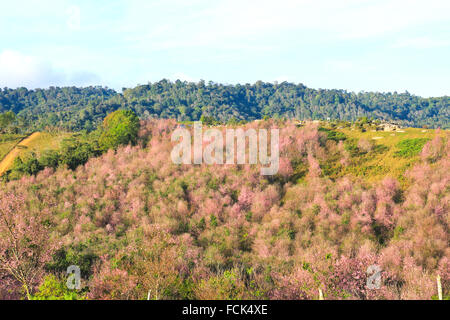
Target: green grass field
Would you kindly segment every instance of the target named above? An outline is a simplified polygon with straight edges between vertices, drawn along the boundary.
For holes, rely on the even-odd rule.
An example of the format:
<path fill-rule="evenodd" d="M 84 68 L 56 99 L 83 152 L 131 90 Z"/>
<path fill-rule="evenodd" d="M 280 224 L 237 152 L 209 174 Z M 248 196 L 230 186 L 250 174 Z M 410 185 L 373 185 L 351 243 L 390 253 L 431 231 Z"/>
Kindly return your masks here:
<path fill-rule="evenodd" d="M 404 183 L 403 177 L 404 172 L 420 159 L 420 152 L 424 144 L 429 140 L 433 139 L 437 130 L 416 128 L 405 128 L 395 131 L 376 131 L 368 130 L 365 132 L 355 129 L 347 128 L 337 129 L 348 137 L 349 143 L 353 143 L 357 144 L 362 138 L 374 144 L 372 150 L 363 155 L 356 156 L 352 165 L 346 168 L 344 173 L 352 173 L 358 176 L 364 177 L 365 180 L 370 182 L 380 180 L 386 176 L 391 176 L 397 178 Z M 439 134 L 443 137 L 448 136 L 449 130 L 442 130 Z"/>
<path fill-rule="evenodd" d="M 1 134 L 0 137 L 0 161 L 4 158 L 19 141 L 23 139 L 26 135 L 14 134 Z"/>
<path fill-rule="evenodd" d="M 67 138 L 73 135 L 73 133 L 68 133 L 64 132 L 60 133 L 53 133 L 43 132 L 27 146 L 17 146 L 20 150 L 19 157 L 23 158 L 30 154 L 34 153 L 38 156 L 43 152 L 47 150 L 52 150 L 58 149 L 63 139 Z M 26 135 L 10 134 L 0 134 L 0 162 L 24 137 L 25 139 Z"/>
<path fill-rule="evenodd" d="M 58 149 L 63 139 L 68 138 L 74 134 L 65 132 L 61 133 L 55 133 L 41 132 L 38 138 L 32 141 L 27 147 L 23 148 L 23 150 L 20 154 L 20 157 L 25 157 L 29 154 L 34 153 L 38 156 L 43 152 L 47 150 L 53 150 Z"/>

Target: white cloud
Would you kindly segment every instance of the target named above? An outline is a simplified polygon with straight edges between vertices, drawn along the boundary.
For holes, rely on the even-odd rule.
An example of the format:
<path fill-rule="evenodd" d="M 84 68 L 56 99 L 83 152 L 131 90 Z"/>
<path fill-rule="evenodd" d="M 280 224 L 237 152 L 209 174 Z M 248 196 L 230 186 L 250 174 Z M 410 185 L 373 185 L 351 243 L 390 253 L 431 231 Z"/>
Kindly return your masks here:
<path fill-rule="evenodd" d="M 5 50 L 0 53 L 0 87 L 9 87 L 14 88 L 23 86 L 29 88 L 70 85 L 81 85 L 96 84 L 100 79 L 93 73 L 81 71 L 72 73 L 68 73 L 61 70 L 55 69 L 51 63 L 39 58 L 23 54 L 17 51 L 9 50 Z"/>
<path fill-rule="evenodd" d="M 161 49 L 172 49 L 178 47 L 195 46 L 222 47 L 227 46 L 252 45 L 253 40 L 266 38 L 272 35 L 297 32 L 312 33 L 326 39 L 355 39 L 379 36 L 421 26 L 428 23 L 437 23 L 447 21 L 450 8 L 450 1 L 444 0 L 327 0 L 246 0 L 227 0 L 225 1 L 205 1 L 195 6 L 179 6 L 178 2 L 164 1 L 164 6 L 158 3 L 158 16 L 152 16 L 152 10 L 155 10 L 155 3 L 145 5 L 146 1 L 133 1 L 129 6 L 124 25 L 128 26 L 127 33 L 136 40 Z M 148 15 L 148 19 L 143 18 Z"/>
<path fill-rule="evenodd" d="M 43 84 L 58 83 L 64 80 L 64 74 L 56 71 L 48 62 L 40 61 L 33 57 L 24 55 L 18 52 L 9 50 L 5 50 L 0 55 L 0 86 L 17 87 L 21 86 L 32 87 L 37 87 Z"/>
<path fill-rule="evenodd" d="M 393 44 L 392 47 L 395 48 L 405 48 L 424 49 L 450 46 L 450 41 L 446 40 L 435 39 L 427 37 L 418 37 L 416 38 L 411 38 L 400 40 Z"/>

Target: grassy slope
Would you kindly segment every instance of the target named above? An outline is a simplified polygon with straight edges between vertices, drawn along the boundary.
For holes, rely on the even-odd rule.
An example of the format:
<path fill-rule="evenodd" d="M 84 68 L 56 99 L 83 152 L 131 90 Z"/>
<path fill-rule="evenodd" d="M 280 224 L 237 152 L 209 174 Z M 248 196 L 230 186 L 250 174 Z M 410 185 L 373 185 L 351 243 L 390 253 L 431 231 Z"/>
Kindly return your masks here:
<path fill-rule="evenodd" d="M 0 161 L 6 156 L 19 141 L 25 137 L 25 135 L 13 134 L 2 134 L 4 135 L 0 135 Z"/>
<path fill-rule="evenodd" d="M 19 144 L 15 149 L 17 149 L 12 158 L 19 156 L 23 158 L 29 154 L 34 153 L 39 156 L 43 151 L 53 149 L 58 149 L 62 140 L 71 136 L 73 133 L 54 133 L 42 132 L 26 143 L 26 145 Z M 0 135 L 0 160 L 4 159 L 8 153 L 8 152 L 12 151 L 13 146 L 19 142 L 24 136 L 22 135 L 15 135 L 15 139 L 8 140 L 6 139 L 1 139 L 7 135 Z M 9 161 L 10 162 L 5 169 L 8 169 L 13 162 Z M 6 140 L 5 142 L 1 142 L 2 140 Z"/>
<path fill-rule="evenodd" d="M 346 171 L 362 177 L 369 182 L 373 182 L 381 180 L 386 176 L 391 176 L 398 179 L 404 183 L 403 173 L 420 159 L 420 154 L 410 157 L 400 157 L 395 154 L 399 150 L 398 145 L 401 141 L 408 139 L 424 138 L 430 140 L 435 136 L 436 130 L 428 129 L 426 130 L 418 128 L 406 128 L 396 132 L 374 131 L 369 130 L 365 132 L 356 129 L 344 128 L 345 129 L 338 129 L 348 137 L 356 142 L 360 139 L 365 139 L 375 143 L 375 150 L 369 153 L 365 156 L 359 159 L 358 168 L 350 166 Z M 444 136 L 449 132 L 443 130 L 440 135 Z"/>
<path fill-rule="evenodd" d="M 41 132 L 41 134 L 24 148 L 20 154 L 21 158 L 31 153 L 35 153 L 38 157 L 43 151 L 58 149 L 63 139 L 70 137 L 73 133 L 55 133 Z"/>
<path fill-rule="evenodd" d="M 6 155 L 0 163 L 0 175 L 1 175 L 9 169 L 12 165 L 14 161 L 20 154 L 22 150 L 27 148 L 27 146 L 40 136 L 40 132 L 34 132 L 34 133 L 30 135 L 24 139 Z"/>

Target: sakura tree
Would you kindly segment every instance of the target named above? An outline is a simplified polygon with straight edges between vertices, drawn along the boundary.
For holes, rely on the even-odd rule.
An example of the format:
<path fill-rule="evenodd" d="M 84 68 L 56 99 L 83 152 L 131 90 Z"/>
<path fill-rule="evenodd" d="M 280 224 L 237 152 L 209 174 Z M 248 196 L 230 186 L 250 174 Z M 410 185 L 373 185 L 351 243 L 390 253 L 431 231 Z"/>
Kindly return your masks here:
<path fill-rule="evenodd" d="M 24 197 L 10 193 L 0 195 L 0 270 L 11 276 L 21 284 L 25 292 L 28 299 L 30 299 L 35 285 L 38 284 L 44 272 L 44 265 L 50 260 L 56 245 L 49 240 L 49 234 L 48 229 L 50 224 L 44 215 L 33 214 L 26 209 Z"/>

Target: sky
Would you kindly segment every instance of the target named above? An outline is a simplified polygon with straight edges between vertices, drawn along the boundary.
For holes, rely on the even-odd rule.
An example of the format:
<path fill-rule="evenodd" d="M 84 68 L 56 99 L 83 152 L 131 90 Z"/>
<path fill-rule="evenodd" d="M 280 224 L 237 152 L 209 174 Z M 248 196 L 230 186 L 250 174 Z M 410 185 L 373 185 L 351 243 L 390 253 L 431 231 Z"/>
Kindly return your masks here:
<path fill-rule="evenodd" d="M 25 87 L 30 88 L 74 85 L 78 86 L 103 85 L 117 90 L 163 79 L 194 81 L 204 80 L 228 84 L 285 81 L 300 83 L 312 88 L 341 89 L 352 91 L 408 92 L 426 97 L 450 95 L 450 1 L 446 0 L 376 0 L 270 0 L 126 0 L 122 1 L 106 0 L 36 0 L 23 1 L 2 1 L 0 13 L 0 87 Z"/>

